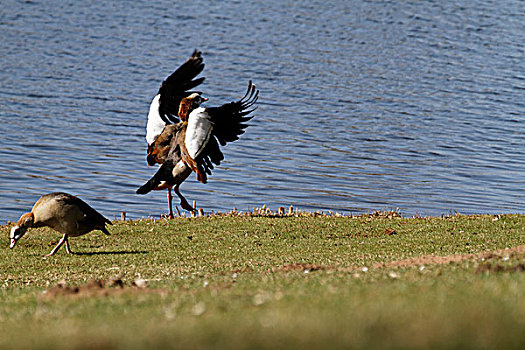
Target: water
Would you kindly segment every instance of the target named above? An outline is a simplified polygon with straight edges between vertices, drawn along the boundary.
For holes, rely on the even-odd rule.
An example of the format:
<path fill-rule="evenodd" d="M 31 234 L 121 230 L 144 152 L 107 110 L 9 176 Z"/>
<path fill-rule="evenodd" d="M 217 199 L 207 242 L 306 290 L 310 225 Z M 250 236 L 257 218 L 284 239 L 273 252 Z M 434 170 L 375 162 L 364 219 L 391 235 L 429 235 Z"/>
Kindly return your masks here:
<path fill-rule="evenodd" d="M 463 213 L 524 213 L 525 163 L 525 7 L 523 1 L 351 1 L 253 2 L 221 1 L 213 2 L 189 1 L 175 5 L 169 1 L 100 2 L 76 1 L 2 1 L 0 13 L 0 161 L 0 221 L 15 220 L 43 193 L 61 190 L 81 196 L 109 218 L 119 217 L 124 209 L 130 218 L 157 216 L 166 211 L 165 190 L 138 197 L 134 191 L 157 170 L 145 165 L 145 124 L 150 101 L 163 79 L 198 47 L 204 52 L 206 82 L 201 86 L 212 107 L 242 97 L 250 77 L 260 89 L 259 109 L 242 139 L 223 148 L 226 160 L 204 186 L 191 177 L 180 189 L 206 211 L 248 210 L 265 204 L 272 208 L 293 205 L 299 209 L 358 213 L 399 207 L 403 214 L 438 215 L 455 211 Z"/>

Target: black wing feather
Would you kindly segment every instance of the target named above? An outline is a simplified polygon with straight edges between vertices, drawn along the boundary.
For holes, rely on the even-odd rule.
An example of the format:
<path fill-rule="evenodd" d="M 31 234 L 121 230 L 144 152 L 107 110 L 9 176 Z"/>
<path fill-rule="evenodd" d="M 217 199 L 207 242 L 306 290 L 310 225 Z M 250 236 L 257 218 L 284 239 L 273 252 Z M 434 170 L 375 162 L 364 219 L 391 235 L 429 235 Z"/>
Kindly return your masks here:
<path fill-rule="evenodd" d="M 201 51 L 195 50 L 190 58 L 189 58 L 165 80 L 162 83 L 158 93 L 160 94 L 159 107 L 159 114 L 164 121 L 168 120 L 174 123 L 179 122 L 178 113 L 180 103 L 183 98 L 188 96 L 194 92 L 190 90 L 201 84 L 206 79 L 203 77 L 196 79 L 194 78 L 203 71 L 204 65 Z"/>
<path fill-rule="evenodd" d="M 238 139 L 244 132 L 244 130 L 248 125 L 244 123 L 248 121 L 254 117 L 245 117 L 257 108 L 249 109 L 257 102 L 259 92 L 250 80 L 247 92 L 241 100 L 233 102 L 217 107 L 208 108 L 207 111 L 214 123 L 213 134 L 223 147 L 228 142 L 232 142 Z"/>
<path fill-rule="evenodd" d="M 245 123 L 254 117 L 247 115 L 253 112 L 256 108 L 249 109 L 257 102 L 259 92 L 250 79 L 247 92 L 244 97 L 238 101 L 225 104 L 219 107 L 212 107 L 206 109 L 214 124 L 212 136 L 204 149 L 195 160 L 201 171 L 211 175 L 211 171 L 214 163 L 219 166 L 224 157 L 219 145 L 225 146 L 229 142 L 237 141 L 249 125 Z"/>

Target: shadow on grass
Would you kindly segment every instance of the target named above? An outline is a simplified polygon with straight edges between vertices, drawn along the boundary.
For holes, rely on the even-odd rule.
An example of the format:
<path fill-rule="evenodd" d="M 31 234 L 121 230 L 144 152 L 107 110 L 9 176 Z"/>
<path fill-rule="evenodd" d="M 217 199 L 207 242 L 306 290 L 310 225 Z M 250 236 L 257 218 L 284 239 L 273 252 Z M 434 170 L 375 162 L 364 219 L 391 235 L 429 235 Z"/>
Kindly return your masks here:
<path fill-rule="evenodd" d="M 73 255 L 87 256 L 98 255 L 117 255 L 138 254 L 147 254 L 150 252 L 146 251 L 102 251 L 98 252 L 74 252 Z"/>

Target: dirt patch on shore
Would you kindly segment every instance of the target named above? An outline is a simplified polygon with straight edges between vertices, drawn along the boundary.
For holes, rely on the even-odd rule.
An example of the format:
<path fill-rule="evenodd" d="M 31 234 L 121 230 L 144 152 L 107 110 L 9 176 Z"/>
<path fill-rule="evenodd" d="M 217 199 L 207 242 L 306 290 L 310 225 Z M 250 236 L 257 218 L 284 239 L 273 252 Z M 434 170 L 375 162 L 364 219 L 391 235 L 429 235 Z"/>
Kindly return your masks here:
<path fill-rule="evenodd" d="M 130 283 L 125 283 L 121 278 L 113 278 L 106 281 L 102 280 L 93 279 L 82 285 L 78 286 L 69 286 L 65 280 L 60 281 L 52 287 L 43 291 L 42 297 L 46 299 L 52 299 L 65 296 L 92 297 L 99 296 L 107 296 L 120 295 L 126 293 L 163 293 L 163 290 L 147 288 L 147 281 L 140 279 L 138 279 Z"/>
<path fill-rule="evenodd" d="M 490 259 L 501 259 L 515 255 L 521 255 L 525 254 L 525 245 L 521 245 L 515 247 L 493 251 L 488 251 L 471 254 L 458 254 L 443 256 L 427 255 L 382 263 L 376 263 L 371 266 L 373 268 L 386 268 L 407 267 L 429 265 L 440 265 L 460 262 L 465 260 Z"/>
<path fill-rule="evenodd" d="M 467 260 L 479 260 L 483 261 L 494 260 L 504 260 L 516 256 L 521 256 L 525 254 L 525 244 L 519 246 L 493 251 L 487 251 L 470 254 L 456 254 L 443 256 L 431 255 L 426 255 L 394 261 L 375 263 L 370 266 L 354 267 L 339 267 L 328 265 L 317 265 L 305 263 L 286 264 L 269 270 L 268 272 L 289 272 L 296 271 L 303 272 L 326 271 L 349 272 L 368 271 L 368 269 L 403 268 L 418 266 L 433 265 L 444 265 L 452 263 L 456 263 Z M 478 272 L 489 271 L 489 272 L 502 271 L 525 271 L 525 265 L 521 264 L 515 267 L 508 268 L 494 265 L 485 264 L 485 267 L 480 267 Z"/>
<path fill-rule="evenodd" d="M 308 272 L 312 271 L 323 270 L 332 270 L 335 268 L 331 266 L 324 266 L 311 264 L 303 263 L 297 263 L 295 264 L 286 264 L 275 269 L 272 271 L 298 271 L 303 272 L 308 271 Z"/>

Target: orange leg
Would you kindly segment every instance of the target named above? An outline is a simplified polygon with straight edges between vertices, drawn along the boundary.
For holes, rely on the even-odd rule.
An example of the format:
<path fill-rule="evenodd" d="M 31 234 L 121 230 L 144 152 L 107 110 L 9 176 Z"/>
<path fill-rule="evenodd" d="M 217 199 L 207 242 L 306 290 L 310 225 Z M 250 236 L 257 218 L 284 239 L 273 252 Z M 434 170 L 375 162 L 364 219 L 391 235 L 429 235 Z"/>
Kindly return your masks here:
<path fill-rule="evenodd" d="M 172 206 L 172 196 L 171 189 L 169 186 L 167 189 L 168 209 L 168 217 L 169 219 L 173 219 L 174 217 Z"/>

